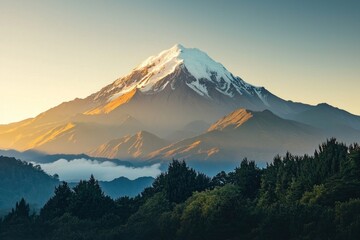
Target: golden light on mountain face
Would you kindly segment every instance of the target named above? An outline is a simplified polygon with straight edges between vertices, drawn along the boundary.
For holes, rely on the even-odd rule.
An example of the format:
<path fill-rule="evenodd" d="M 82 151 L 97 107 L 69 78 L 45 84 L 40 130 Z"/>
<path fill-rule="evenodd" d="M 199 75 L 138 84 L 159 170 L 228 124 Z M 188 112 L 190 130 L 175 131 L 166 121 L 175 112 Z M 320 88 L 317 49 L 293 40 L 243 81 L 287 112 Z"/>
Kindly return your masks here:
<path fill-rule="evenodd" d="M 28 149 L 37 148 L 35 147 L 40 146 L 55 139 L 60 135 L 74 128 L 76 126 L 72 123 L 67 123 L 66 125 L 58 127 L 54 129 L 52 129 L 44 134 L 36 138 L 31 142 L 29 144 L 27 148 Z"/>
<path fill-rule="evenodd" d="M 105 114 L 109 113 L 114 110 L 121 105 L 128 102 L 135 94 L 137 90 L 135 89 L 131 91 L 123 95 L 122 95 L 111 101 L 104 106 L 99 107 L 89 111 L 87 111 L 83 114 L 90 115 L 94 115 L 101 114 L 105 113 Z"/>

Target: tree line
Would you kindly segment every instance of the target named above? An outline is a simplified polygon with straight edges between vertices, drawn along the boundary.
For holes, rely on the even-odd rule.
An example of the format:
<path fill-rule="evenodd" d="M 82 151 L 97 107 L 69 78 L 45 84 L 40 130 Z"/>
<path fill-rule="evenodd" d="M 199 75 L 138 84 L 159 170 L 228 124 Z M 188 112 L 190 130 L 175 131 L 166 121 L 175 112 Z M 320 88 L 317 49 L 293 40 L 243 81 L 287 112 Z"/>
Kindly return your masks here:
<path fill-rule="evenodd" d="M 21 199 L 12 210 L 0 222 L 0 239 L 140 239 L 276 239 L 360 239 L 360 147 L 357 143 L 349 146 L 332 139 L 320 145 L 313 155 L 295 156 L 289 153 L 282 157 L 276 156 L 272 163 L 261 169 L 252 161 L 245 159 L 231 173 L 221 172 L 211 178 L 188 167 L 184 161 L 173 160 L 169 165 L 168 170 L 157 177 L 152 186 L 147 188 L 135 198 L 123 197 L 114 200 L 104 194 L 93 175 L 89 180 L 83 181 L 71 189 L 65 181 L 56 188 L 54 194 L 37 214 L 31 212 L 26 200 Z"/>

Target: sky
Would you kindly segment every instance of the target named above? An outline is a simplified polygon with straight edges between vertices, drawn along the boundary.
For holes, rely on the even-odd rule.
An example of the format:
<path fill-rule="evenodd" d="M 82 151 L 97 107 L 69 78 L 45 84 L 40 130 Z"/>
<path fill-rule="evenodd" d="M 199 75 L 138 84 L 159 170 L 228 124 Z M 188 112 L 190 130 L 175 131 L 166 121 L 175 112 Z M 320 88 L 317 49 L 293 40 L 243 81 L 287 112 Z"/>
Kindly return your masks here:
<path fill-rule="evenodd" d="M 129 72 L 147 58 L 178 43 L 188 47 L 195 47 L 207 52 L 210 57 L 221 63 L 231 72 L 251 84 L 264 87 L 274 94 L 284 99 L 313 104 L 325 102 L 360 116 L 360 1 L 310 0 L 297 1 L 293 0 L 256 1 L 226 0 L 222 1 L 208 0 L 186 0 L 180 1 L 160 0 L 104 1 L 82 0 L 74 1 L 32 0 L 0 0 L 0 124 L 12 122 L 35 116 L 44 111 L 65 101 L 69 101 L 77 97 L 84 98 Z"/>

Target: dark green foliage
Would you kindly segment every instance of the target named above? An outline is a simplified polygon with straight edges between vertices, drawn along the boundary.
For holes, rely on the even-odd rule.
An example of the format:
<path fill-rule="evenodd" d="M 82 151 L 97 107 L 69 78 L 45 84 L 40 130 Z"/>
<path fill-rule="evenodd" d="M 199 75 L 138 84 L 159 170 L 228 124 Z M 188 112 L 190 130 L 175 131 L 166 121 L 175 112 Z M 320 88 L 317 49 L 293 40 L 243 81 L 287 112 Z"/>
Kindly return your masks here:
<path fill-rule="evenodd" d="M 78 185 L 74 189 L 74 193 L 72 196 L 69 207 L 69 212 L 73 215 L 81 219 L 97 219 L 104 216 L 108 213 L 111 213 L 115 211 L 115 204 L 113 200 L 109 197 L 104 195 L 99 185 L 97 179 L 96 181 L 92 174 L 89 181 L 80 181 Z"/>
<path fill-rule="evenodd" d="M 259 168 L 256 165 L 254 161 L 249 161 L 245 159 L 241 162 L 240 167 L 239 167 L 235 169 L 235 171 L 230 173 L 228 178 L 228 182 L 232 183 L 238 186 L 242 194 L 242 196 L 247 197 L 253 199 L 256 197 L 260 188 L 261 172 Z"/>
<path fill-rule="evenodd" d="M 313 205 L 309 206 L 295 203 L 289 204 L 282 204 L 278 203 L 266 208 L 256 208 L 261 219 L 258 226 L 254 231 L 254 239 L 334 239 L 334 225 L 333 221 L 334 217 L 333 210 L 317 205 Z"/>
<path fill-rule="evenodd" d="M 33 229 L 31 229 L 34 217 L 30 215 L 30 208 L 28 203 L 22 198 L 18 203 L 17 201 L 15 208 L 9 214 L 5 216 L 3 221 L 1 225 L 0 234 L 0 239 L 32 239 L 34 232 L 30 231 Z"/>
<path fill-rule="evenodd" d="M 181 239 L 230 239 L 235 236 L 242 238 L 248 234 L 254 226 L 254 215 L 252 215 L 252 208 L 250 203 L 243 197 L 239 188 L 231 184 L 224 185 L 226 186 L 215 188 L 214 190 L 197 193 L 187 200 L 180 216 L 180 228 L 177 232 Z"/>
<path fill-rule="evenodd" d="M 18 202 L 16 204 L 15 209 L 12 209 L 12 210 L 9 214 L 5 216 L 4 221 L 4 223 L 10 222 L 14 220 L 23 218 L 24 219 L 29 219 L 30 215 L 29 216 L 30 210 L 29 204 L 27 204 L 25 200 L 23 198 Z"/>
<path fill-rule="evenodd" d="M 228 174 L 223 171 L 221 171 L 221 172 L 217 174 L 217 175 L 212 178 L 211 182 L 211 186 L 213 187 L 220 186 L 224 186 L 228 181 Z"/>
<path fill-rule="evenodd" d="M 166 212 L 171 210 L 171 204 L 163 192 L 159 192 L 152 197 L 147 200 L 139 209 L 136 213 L 131 216 L 128 221 L 128 227 L 124 230 L 128 240 L 129 239 L 148 239 L 151 235 L 151 239 L 163 239 L 161 235 L 162 227 L 162 215 Z"/>
<path fill-rule="evenodd" d="M 114 201 L 104 195 L 97 181 L 92 177 L 87 181 L 81 181 L 74 189 L 70 189 L 67 184 L 63 183 L 55 189 L 55 194 L 45 205 L 38 216 L 30 214 L 29 205 L 22 199 L 16 206 L 0 223 L 0 239 L 166 239 L 173 240 L 188 239 L 231 239 L 360 239 L 360 147 L 356 144 L 348 147 L 331 139 L 319 147 L 313 156 L 294 156 L 288 152 L 284 157 L 277 156 L 265 169 L 259 169 L 254 162 L 244 159 L 234 171 L 229 173 L 221 172 L 210 180 L 206 175 L 196 172 L 181 161 L 173 160 L 169 166 L 168 171 L 157 177 L 152 186 L 147 188 L 139 195 L 133 198 L 123 197 Z"/>
<path fill-rule="evenodd" d="M 136 198 L 122 197 L 118 199 L 115 202 L 117 210 L 117 214 L 121 217 L 121 223 L 125 224 L 129 217 L 137 211 L 140 205 L 139 200 L 139 198 L 135 199 Z"/>
<path fill-rule="evenodd" d="M 353 199 L 349 201 L 341 203 L 339 201 L 336 205 L 335 212 L 335 222 L 337 226 L 337 230 L 339 240 L 340 239 L 360 239 L 360 199 Z"/>
<path fill-rule="evenodd" d="M 41 210 L 40 212 L 40 216 L 44 219 L 51 219 L 56 217 L 60 217 L 69 210 L 69 207 L 74 194 L 71 190 L 66 182 L 63 182 L 63 183 L 55 188 L 55 194 L 44 206 Z"/>
<path fill-rule="evenodd" d="M 187 198 L 191 196 L 193 192 L 198 191 L 202 191 L 210 187 L 210 178 L 205 175 L 201 173 L 197 173 L 194 169 L 189 168 L 184 161 L 173 160 L 170 164 L 167 172 L 160 175 L 154 182 L 153 186 L 156 192 L 160 192 L 163 191 L 170 202 L 179 203 L 184 202 Z"/>
<path fill-rule="evenodd" d="M 360 147 L 358 144 L 354 144 L 349 147 L 347 156 L 345 160 L 341 162 L 340 168 L 341 172 L 341 175 L 345 178 L 352 179 L 356 179 L 359 175 L 360 177 Z"/>

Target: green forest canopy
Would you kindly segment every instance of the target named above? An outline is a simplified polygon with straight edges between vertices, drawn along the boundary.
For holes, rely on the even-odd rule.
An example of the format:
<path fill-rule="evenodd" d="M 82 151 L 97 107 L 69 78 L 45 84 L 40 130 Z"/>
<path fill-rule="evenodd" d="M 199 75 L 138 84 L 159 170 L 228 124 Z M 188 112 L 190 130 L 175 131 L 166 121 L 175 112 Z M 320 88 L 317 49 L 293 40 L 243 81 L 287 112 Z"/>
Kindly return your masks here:
<path fill-rule="evenodd" d="M 244 159 L 236 169 L 229 173 L 221 172 L 211 178 L 188 167 L 185 162 L 174 160 L 170 163 L 168 170 L 156 178 L 152 186 L 147 188 L 139 195 L 133 198 L 124 197 L 114 200 L 104 194 L 94 176 L 86 181 L 82 181 L 72 189 L 65 182 L 56 187 L 54 196 L 49 199 L 38 215 L 32 214 L 25 200 L 21 199 L 12 211 L 2 219 L 0 227 L 0 239 L 7 239 L 360 239 L 360 148 L 358 144 L 348 146 L 331 139 L 321 145 L 314 155 L 295 156 L 289 153 L 282 157 L 276 156 L 273 162 L 262 169 L 258 168 L 254 162 Z"/>

